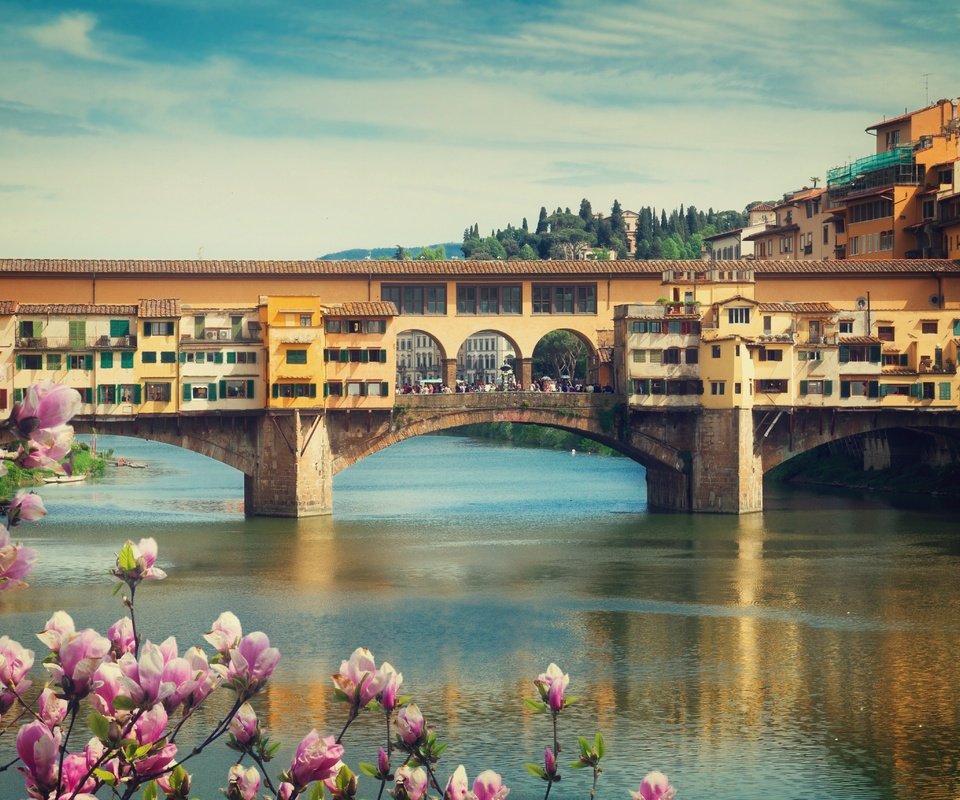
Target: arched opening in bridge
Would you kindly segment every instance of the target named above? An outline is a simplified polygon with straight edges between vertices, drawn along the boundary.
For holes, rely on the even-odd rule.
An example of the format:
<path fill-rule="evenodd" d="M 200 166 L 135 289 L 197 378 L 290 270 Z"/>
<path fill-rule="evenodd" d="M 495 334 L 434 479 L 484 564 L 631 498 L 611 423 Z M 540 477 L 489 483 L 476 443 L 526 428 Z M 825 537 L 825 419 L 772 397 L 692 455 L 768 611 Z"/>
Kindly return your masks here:
<path fill-rule="evenodd" d="M 397 367 L 396 384 L 401 392 L 413 391 L 434 385 L 440 386 L 444 382 L 443 365 L 446 354 L 438 341 L 424 331 L 413 329 L 409 329 L 400 332 L 397 337 Z"/>
<path fill-rule="evenodd" d="M 517 348 L 512 339 L 495 330 L 482 330 L 468 336 L 459 349 L 457 355 L 457 380 L 462 381 L 464 385 L 475 388 L 493 386 L 498 388 L 509 389 L 516 385 L 517 375 Z"/>
<path fill-rule="evenodd" d="M 597 385 L 602 387 L 606 384 L 600 380 L 601 376 L 595 366 L 597 360 L 595 346 L 580 333 L 566 329 L 556 329 L 546 334 L 537 342 L 532 354 L 532 365 L 533 377 L 543 391 L 567 390 Z"/>

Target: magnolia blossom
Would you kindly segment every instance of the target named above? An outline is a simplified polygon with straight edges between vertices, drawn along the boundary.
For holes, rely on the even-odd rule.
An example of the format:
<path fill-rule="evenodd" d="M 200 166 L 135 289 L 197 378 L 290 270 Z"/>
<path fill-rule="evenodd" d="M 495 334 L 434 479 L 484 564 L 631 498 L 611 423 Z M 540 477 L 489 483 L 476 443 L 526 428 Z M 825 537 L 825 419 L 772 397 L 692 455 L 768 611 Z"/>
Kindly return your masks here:
<path fill-rule="evenodd" d="M 403 681 L 403 677 L 401 673 L 397 672 L 388 662 L 383 662 L 380 668 L 379 673 L 382 688 L 379 697 L 382 708 L 387 712 L 391 712 L 396 708 L 397 694 Z"/>
<path fill-rule="evenodd" d="M 18 695 L 20 698 L 33 683 L 25 677 L 33 666 L 35 655 L 33 651 L 23 647 L 20 643 L 5 635 L 0 637 L 0 714 L 4 713 L 16 702 Z"/>
<path fill-rule="evenodd" d="M 110 649 L 110 641 L 92 629 L 87 629 L 64 636 L 60 645 L 58 662 L 45 663 L 45 666 L 68 698 L 82 698 L 89 692 L 92 677 Z"/>
<path fill-rule="evenodd" d="M 535 682 L 539 689 L 543 698 L 547 703 L 552 712 L 556 713 L 562 710 L 564 706 L 564 692 L 569 683 L 569 675 L 563 673 L 555 663 L 551 663 L 545 673 L 540 674 Z"/>
<path fill-rule="evenodd" d="M 22 579 L 32 570 L 37 558 L 36 551 L 20 544 L 11 542 L 8 530 L 0 524 L 0 591 L 21 588 L 26 586 Z"/>
<path fill-rule="evenodd" d="M 378 774 L 383 777 L 389 776 L 390 768 L 390 760 L 388 754 L 381 746 L 378 751 L 378 760 L 377 764 Z"/>
<path fill-rule="evenodd" d="M 246 745 L 251 743 L 255 743 L 258 737 L 258 721 L 256 713 L 249 703 L 243 703 L 238 710 L 230 722 L 229 729 L 235 741 L 241 745 Z"/>
<path fill-rule="evenodd" d="M 70 454 L 74 437 L 74 428 L 69 425 L 60 425 L 52 428 L 35 430 L 25 448 L 17 458 L 17 463 L 24 468 L 33 469 L 47 469 L 61 474 L 68 471 L 61 462 Z"/>
<path fill-rule="evenodd" d="M 273 672 L 280 658 L 280 653 L 278 649 L 270 646 L 269 639 L 265 633 L 257 631 L 242 638 L 237 646 L 229 651 L 230 662 L 227 671 L 227 680 L 242 696 L 251 697 L 262 689 Z"/>
<path fill-rule="evenodd" d="M 364 707 L 377 697 L 383 687 L 386 676 L 377 670 L 372 653 L 367 648 L 357 648 L 348 660 L 342 661 L 339 672 L 332 677 L 335 686 L 344 693 L 351 703 L 354 710 Z"/>
<path fill-rule="evenodd" d="M 192 709 L 199 705 L 225 678 L 227 671 L 226 667 L 220 664 L 209 664 L 205 653 L 198 645 L 190 648 L 184 656 L 190 665 L 196 680 L 196 684 L 184 708 Z"/>
<path fill-rule="evenodd" d="M 75 633 L 75 625 L 73 619 L 67 612 L 61 610 L 54 613 L 52 617 L 46 622 L 43 630 L 37 636 L 50 650 L 54 654 L 59 654 L 62 643 L 69 636 Z"/>
<path fill-rule="evenodd" d="M 238 645 L 242 636 L 242 628 L 239 620 L 230 610 L 221 613 L 211 626 L 211 630 L 204 635 L 204 639 L 214 647 L 217 653 L 226 656 L 230 650 Z"/>
<path fill-rule="evenodd" d="M 90 698 L 91 703 L 97 712 L 108 717 L 119 716 L 115 705 L 116 698 L 122 696 L 135 705 L 142 699 L 142 692 L 137 684 L 126 676 L 117 662 L 103 662 L 99 666 L 93 676 Z"/>
<path fill-rule="evenodd" d="M 420 800 L 425 797 L 429 788 L 427 771 L 422 767 L 411 769 L 407 764 L 398 768 L 395 781 L 396 787 L 394 795 L 399 800 Z"/>
<path fill-rule="evenodd" d="M 129 540 L 125 543 L 124 547 L 118 555 L 116 568 L 113 573 L 117 578 L 128 583 L 144 580 L 160 580 L 166 578 L 166 572 L 155 566 L 158 548 L 156 540 L 151 537 L 145 537 L 137 545 Z M 128 549 L 133 561 L 133 566 L 124 560 Z"/>
<path fill-rule="evenodd" d="M 33 384 L 25 390 L 22 401 L 14 408 L 12 416 L 18 433 L 22 438 L 31 438 L 37 430 L 57 428 L 70 420 L 77 412 L 82 401 L 80 394 L 74 389 L 49 381 Z"/>
<path fill-rule="evenodd" d="M 396 724 L 398 734 L 403 743 L 412 747 L 419 743 L 423 737 L 425 730 L 424 719 L 417 705 L 412 703 L 402 708 L 398 713 Z"/>
<path fill-rule="evenodd" d="M 544 761 L 544 767 L 546 776 L 550 779 L 556 778 L 557 774 L 557 764 L 556 757 L 553 751 L 550 747 L 545 748 Z"/>
<path fill-rule="evenodd" d="M 333 736 L 321 737 L 315 728 L 299 743 L 288 774 L 297 788 L 302 788 L 314 781 L 324 781 L 337 774 L 344 749 L 342 745 L 337 744 Z"/>
<path fill-rule="evenodd" d="M 255 767 L 245 768 L 238 764 L 234 764 L 230 768 L 228 774 L 228 787 L 224 790 L 228 800 L 255 800 L 261 784 L 261 776 Z"/>
<path fill-rule="evenodd" d="M 67 701 L 56 697 L 55 693 L 49 688 L 45 688 L 41 693 L 38 699 L 37 706 L 37 715 L 51 730 L 57 726 L 65 719 L 68 708 Z"/>
<path fill-rule="evenodd" d="M 469 788 L 467 775 L 464 767 L 461 763 L 456 769 L 449 779 L 444 792 L 444 800 L 468 800 L 469 792 Z"/>
<path fill-rule="evenodd" d="M 41 495 L 21 489 L 14 494 L 7 511 L 8 524 L 12 527 L 23 521 L 35 521 L 47 514 Z"/>
<path fill-rule="evenodd" d="M 486 770 L 478 775 L 473 784 L 473 793 L 477 800 L 504 800 L 510 791 L 503 783 L 500 775 L 492 770 Z"/>
<path fill-rule="evenodd" d="M 673 800 L 676 792 L 675 788 L 670 785 L 668 778 L 664 773 L 657 771 L 652 771 L 645 776 L 641 782 L 637 792 L 631 792 L 632 797 L 636 800 Z"/>
<path fill-rule="evenodd" d="M 277 792 L 277 800 L 290 800 L 294 795 L 296 788 L 293 784 L 288 781 L 284 781 L 280 783 Z"/>
<path fill-rule="evenodd" d="M 120 619 L 108 628 L 107 635 L 111 642 L 111 651 L 115 659 L 119 659 L 126 654 L 134 654 L 136 647 L 136 643 L 133 626 L 131 619 L 125 616 Z"/>
<path fill-rule="evenodd" d="M 23 766 L 27 788 L 32 796 L 46 797 L 48 792 L 56 786 L 58 774 L 58 764 L 61 735 L 59 728 L 52 730 L 42 721 L 36 720 L 21 727 L 16 736 L 16 750 Z"/>

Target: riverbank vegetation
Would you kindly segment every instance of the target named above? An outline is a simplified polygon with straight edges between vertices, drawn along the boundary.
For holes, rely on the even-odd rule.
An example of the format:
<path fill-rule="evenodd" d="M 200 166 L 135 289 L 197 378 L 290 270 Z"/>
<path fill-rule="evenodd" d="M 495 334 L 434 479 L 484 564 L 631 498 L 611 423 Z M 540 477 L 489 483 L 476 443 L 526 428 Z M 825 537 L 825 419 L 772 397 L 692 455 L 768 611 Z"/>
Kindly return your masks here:
<path fill-rule="evenodd" d="M 533 447 L 560 450 L 575 450 L 579 452 L 610 456 L 621 455 L 614 450 L 595 441 L 557 429 L 534 425 L 504 422 L 469 425 L 452 429 L 449 434 L 510 444 L 516 446 Z"/>
<path fill-rule="evenodd" d="M 111 451 L 94 453 L 87 443 L 74 441 L 71 448 L 71 454 L 68 459 L 72 464 L 72 472 L 75 475 L 100 476 L 104 473 Z M 43 477 L 53 475 L 50 470 L 36 469 L 26 469 L 8 461 L 7 473 L 0 477 L 0 497 L 10 496 L 17 488 L 39 485 L 43 483 Z"/>
<path fill-rule="evenodd" d="M 926 494 L 960 498 L 960 465 L 935 466 L 915 460 L 902 462 L 885 469 L 864 471 L 861 459 L 852 454 L 831 451 L 828 444 L 792 458 L 771 470 L 767 475 L 768 479 L 783 483 L 838 486 L 900 494 Z"/>

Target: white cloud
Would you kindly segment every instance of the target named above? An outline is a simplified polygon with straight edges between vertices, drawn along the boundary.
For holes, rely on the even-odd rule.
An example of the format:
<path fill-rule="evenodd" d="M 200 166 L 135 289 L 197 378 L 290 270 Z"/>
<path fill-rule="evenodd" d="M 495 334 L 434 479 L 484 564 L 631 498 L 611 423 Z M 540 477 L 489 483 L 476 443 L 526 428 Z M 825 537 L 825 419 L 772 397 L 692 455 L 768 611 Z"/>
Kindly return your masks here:
<path fill-rule="evenodd" d="M 62 52 L 84 59 L 96 61 L 111 60 L 99 50 L 92 40 L 91 35 L 97 25 L 97 19 L 91 14 L 79 12 L 62 13 L 54 22 L 26 28 L 25 33 L 31 40 L 45 48 Z"/>

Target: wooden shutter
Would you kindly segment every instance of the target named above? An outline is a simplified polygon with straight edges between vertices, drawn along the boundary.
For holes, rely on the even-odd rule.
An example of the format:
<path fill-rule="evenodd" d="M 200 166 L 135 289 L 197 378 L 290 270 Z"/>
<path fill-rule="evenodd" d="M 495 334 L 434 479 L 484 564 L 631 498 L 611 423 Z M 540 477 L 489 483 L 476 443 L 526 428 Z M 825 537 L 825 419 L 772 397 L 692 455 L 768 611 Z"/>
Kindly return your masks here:
<path fill-rule="evenodd" d="M 216 401 L 218 399 L 217 390 L 217 383 L 209 383 L 207 389 L 208 387 L 208 400 L 212 401 Z"/>
<path fill-rule="evenodd" d="M 872 363 L 880 363 L 882 357 L 881 352 L 881 345 L 871 345 L 869 348 L 869 361 Z"/>
<path fill-rule="evenodd" d="M 183 383 L 183 392 L 182 396 L 184 401 L 189 401 L 192 397 L 192 385 L 188 383 Z"/>
<path fill-rule="evenodd" d="M 381 383 L 381 396 L 385 397 L 389 396 L 389 383 L 385 381 Z"/>
<path fill-rule="evenodd" d="M 824 389 L 823 393 L 826 397 L 832 395 L 833 381 L 831 380 L 825 380 L 823 384 Z"/>
<path fill-rule="evenodd" d="M 868 381 L 868 397 L 873 398 L 879 397 L 879 381 Z"/>
<path fill-rule="evenodd" d="M 806 396 L 808 392 L 808 381 L 804 380 L 800 380 L 800 396 Z"/>
<path fill-rule="evenodd" d="M 323 385 L 323 397 L 328 397 L 329 395 L 329 382 L 325 382 Z"/>
<path fill-rule="evenodd" d="M 134 398 L 133 402 L 136 404 L 142 403 L 142 388 L 143 388 L 141 384 L 135 384 L 134 389 Z"/>
<path fill-rule="evenodd" d="M 227 397 L 226 382 L 224 379 L 219 382 L 219 397 L 222 399 Z"/>
<path fill-rule="evenodd" d="M 850 350 L 849 346 L 845 345 L 840 345 L 839 350 L 839 363 L 845 363 L 849 362 L 850 356 Z"/>
<path fill-rule="evenodd" d="M 84 356 L 85 370 L 90 371 L 93 369 L 93 354 L 88 354 Z"/>
<path fill-rule="evenodd" d="M 314 398 L 317 396 L 316 383 L 309 383 L 309 397 Z"/>
<path fill-rule="evenodd" d="M 848 398 L 851 396 L 850 389 L 850 383 L 847 381 L 841 381 L 840 388 L 840 398 Z"/>
<path fill-rule="evenodd" d="M 939 386 L 939 400 L 951 400 L 951 384 L 948 382 L 940 382 L 938 386 Z"/>
<path fill-rule="evenodd" d="M 255 394 L 255 381 L 251 379 L 246 381 L 246 398 L 250 399 L 254 398 Z"/>
<path fill-rule="evenodd" d="M 110 325 L 110 334 L 111 338 L 118 337 L 128 336 L 130 331 L 129 320 L 110 320 L 109 327 Z"/>
<path fill-rule="evenodd" d="M 279 388 L 278 384 L 274 383 L 271 388 L 271 394 L 273 398 L 279 398 Z"/>
<path fill-rule="evenodd" d="M 226 363 L 231 364 L 236 364 L 236 351 L 228 351 L 226 354 Z"/>
<path fill-rule="evenodd" d="M 113 358 L 114 354 L 110 351 L 102 351 L 100 354 L 100 368 L 112 368 L 114 359 Z"/>

